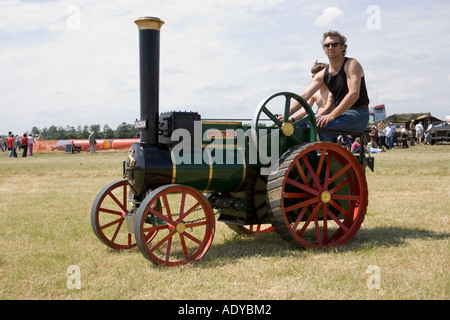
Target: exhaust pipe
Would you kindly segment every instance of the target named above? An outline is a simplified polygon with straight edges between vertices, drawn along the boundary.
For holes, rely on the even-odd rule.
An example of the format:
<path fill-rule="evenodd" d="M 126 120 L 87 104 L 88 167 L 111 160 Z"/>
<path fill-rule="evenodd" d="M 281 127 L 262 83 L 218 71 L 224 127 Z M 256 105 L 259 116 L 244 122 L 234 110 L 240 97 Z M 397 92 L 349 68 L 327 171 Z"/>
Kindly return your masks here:
<path fill-rule="evenodd" d="M 142 17 L 135 21 L 139 30 L 139 48 L 140 70 L 140 120 L 136 124 L 136 128 L 141 129 L 140 142 L 144 144 L 148 144 L 156 146 L 158 143 L 159 99 L 159 74 L 160 52 L 160 30 L 164 22 L 158 18 L 152 17 Z"/>

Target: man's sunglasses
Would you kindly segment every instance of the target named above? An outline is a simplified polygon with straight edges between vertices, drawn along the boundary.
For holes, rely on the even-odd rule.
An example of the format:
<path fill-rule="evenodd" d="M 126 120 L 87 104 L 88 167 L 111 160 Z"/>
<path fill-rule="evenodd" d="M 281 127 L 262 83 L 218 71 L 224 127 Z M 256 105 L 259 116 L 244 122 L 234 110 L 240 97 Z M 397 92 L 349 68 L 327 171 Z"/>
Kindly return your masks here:
<path fill-rule="evenodd" d="M 325 48 L 329 48 L 330 46 L 334 47 L 338 47 L 336 46 L 340 45 L 340 42 L 334 42 L 330 43 L 327 43 L 323 44 L 324 49 Z"/>

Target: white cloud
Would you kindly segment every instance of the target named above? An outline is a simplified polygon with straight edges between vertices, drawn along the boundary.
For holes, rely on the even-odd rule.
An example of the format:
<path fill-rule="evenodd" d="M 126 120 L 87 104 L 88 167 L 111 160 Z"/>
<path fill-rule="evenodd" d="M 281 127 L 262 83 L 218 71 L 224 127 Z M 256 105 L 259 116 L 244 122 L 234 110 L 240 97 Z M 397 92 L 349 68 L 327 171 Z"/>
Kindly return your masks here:
<path fill-rule="evenodd" d="M 318 26 L 325 28 L 325 27 L 330 28 L 336 28 L 340 26 L 341 24 L 341 18 L 342 18 L 344 14 L 342 10 L 336 7 L 330 7 L 323 10 L 321 15 L 315 20 L 315 24 Z"/>
<path fill-rule="evenodd" d="M 9 116 L 0 118 L 1 130 L 21 132 L 37 127 L 95 124 L 107 124 L 113 128 L 125 121 L 129 123 L 139 116 L 138 33 L 134 20 L 142 16 L 157 16 L 166 22 L 161 31 L 161 62 L 160 99 L 161 111 L 185 109 L 197 111 L 205 118 L 250 118 L 261 99 L 278 91 L 301 91 L 310 81 L 309 71 L 315 60 L 326 61 L 320 42 L 321 35 L 329 28 L 338 28 L 349 40 L 348 55 L 359 59 L 368 75 L 367 82 L 372 102 L 385 103 L 389 113 L 409 112 L 413 108 L 428 109 L 439 118 L 450 113 L 441 93 L 447 90 L 450 79 L 450 71 L 447 61 L 448 44 L 441 38 L 449 29 L 450 6 L 436 0 L 431 0 L 425 4 L 396 5 L 390 1 L 379 0 L 382 29 L 368 30 L 366 20 L 369 16 L 365 6 L 355 0 L 339 4 L 340 8 L 330 6 L 330 2 L 313 4 L 305 0 L 234 0 L 230 1 L 202 0 L 183 1 L 179 0 L 124 1 L 96 0 L 25 1 L 7 0 L 0 2 L 0 75 L 3 81 L 0 90 L 0 106 Z M 72 5 L 79 8 L 79 28 L 70 28 L 75 11 L 69 9 Z M 446 77 L 448 81 L 432 81 Z"/>

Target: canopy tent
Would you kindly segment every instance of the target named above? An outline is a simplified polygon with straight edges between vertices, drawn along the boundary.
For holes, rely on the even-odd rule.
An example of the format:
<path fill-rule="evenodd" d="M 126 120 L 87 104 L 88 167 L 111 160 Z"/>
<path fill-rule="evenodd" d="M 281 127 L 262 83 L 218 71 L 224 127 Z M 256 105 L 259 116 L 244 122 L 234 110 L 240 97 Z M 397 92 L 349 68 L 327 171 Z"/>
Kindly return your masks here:
<path fill-rule="evenodd" d="M 385 118 L 381 120 L 385 123 L 390 123 L 388 122 L 397 123 L 401 123 L 405 124 L 406 128 L 410 123 L 413 119 L 417 124 L 420 120 L 425 126 L 425 121 L 429 120 L 433 123 L 438 122 L 445 122 L 433 116 L 429 112 L 427 113 L 412 113 L 394 114 Z"/>

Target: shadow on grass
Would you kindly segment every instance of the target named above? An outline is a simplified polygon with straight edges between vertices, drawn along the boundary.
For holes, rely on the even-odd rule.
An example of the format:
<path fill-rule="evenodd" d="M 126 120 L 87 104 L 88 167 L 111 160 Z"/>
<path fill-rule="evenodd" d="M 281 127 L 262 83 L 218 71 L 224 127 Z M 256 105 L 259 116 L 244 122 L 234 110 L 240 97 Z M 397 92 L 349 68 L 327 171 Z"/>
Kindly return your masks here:
<path fill-rule="evenodd" d="M 411 229 L 392 226 L 393 227 L 362 228 L 350 242 L 343 246 L 317 249 L 312 249 L 297 247 L 285 241 L 275 232 L 263 233 L 250 236 L 237 233 L 233 233 L 227 236 L 221 244 L 213 241 L 206 255 L 198 262 L 192 264 L 191 267 L 198 268 L 208 268 L 212 266 L 221 266 L 228 265 L 245 258 L 272 258 L 276 257 L 283 258 L 289 257 L 294 258 L 301 258 L 306 255 L 314 254 L 316 252 L 320 254 L 326 253 L 347 252 L 355 252 L 361 250 L 400 246 L 412 239 L 423 240 L 446 240 L 450 238 L 450 233 L 438 233 L 423 229 Z M 111 254 L 127 256 L 128 255 L 140 254 L 139 249 L 136 247 L 129 250 L 115 250 L 108 248 L 107 249 Z"/>
<path fill-rule="evenodd" d="M 437 233 L 432 231 L 421 229 L 412 229 L 397 227 L 378 227 L 380 228 L 361 229 L 353 239 L 345 245 L 337 247 L 330 247 L 318 249 L 299 248 L 281 239 L 276 232 L 265 233 L 251 236 L 236 234 L 222 243 L 215 245 L 214 240 L 205 257 L 201 260 L 206 260 L 206 264 L 200 263 L 197 267 L 207 267 L 211 265 L 224 265 L 232 263 L 242 258 L 259 257 L 278 257 L 282 258 L 287 257 L 296 257 L 301 258 L 302 256 L 316 252 L 321 253 L 334 252 L 347 252 L 358 251 L 369 247 L 372 249 L 386 247 L 393 247 L 403 245 L 409 240 L 413 239 L 424 240 L 444 240 L 449 239 L 450 233 Z"/>
<path fill-rule="evenodd" d="M 398 246 L 404 244 L 406 240 L 414 239 L 421 240 L 440 240 L 449 239 L 450 233 L 438 233 L 433 231 L 422 229 L 412 229 L 392 226 L 390 227 L 379 227 L 367 229 L 363 228 L 357 233 L 353 241 L 363 244 L 366 243 L 374 243 L 381 246 Z"/>

